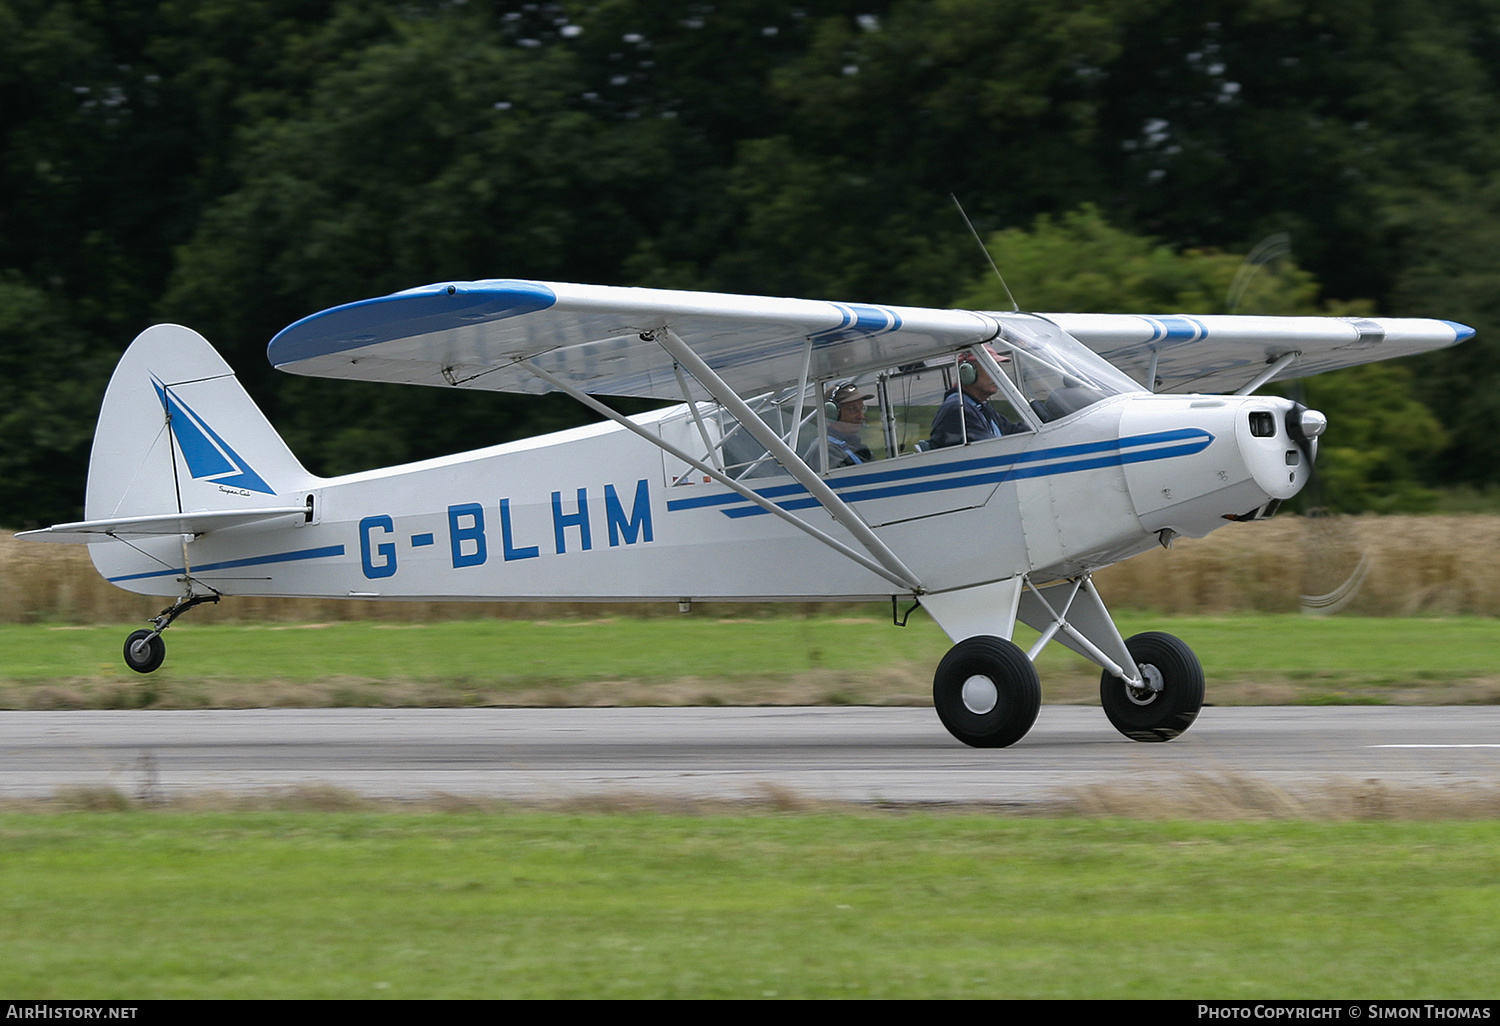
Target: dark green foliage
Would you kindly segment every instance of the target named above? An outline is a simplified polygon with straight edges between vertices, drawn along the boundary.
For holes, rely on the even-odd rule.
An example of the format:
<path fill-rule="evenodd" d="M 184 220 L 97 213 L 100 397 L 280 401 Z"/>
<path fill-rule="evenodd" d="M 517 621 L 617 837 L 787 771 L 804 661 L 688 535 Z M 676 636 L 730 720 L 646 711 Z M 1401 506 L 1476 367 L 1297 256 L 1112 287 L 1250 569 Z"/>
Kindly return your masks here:
<path fill-rule="evenodd" d="M 114 354 L 90 340 L 57 301 L 11 274 L 0 276 L 0 483 L 0 523 L 31 527 L 82 519 L 83 489 L 94 422 Z"/>

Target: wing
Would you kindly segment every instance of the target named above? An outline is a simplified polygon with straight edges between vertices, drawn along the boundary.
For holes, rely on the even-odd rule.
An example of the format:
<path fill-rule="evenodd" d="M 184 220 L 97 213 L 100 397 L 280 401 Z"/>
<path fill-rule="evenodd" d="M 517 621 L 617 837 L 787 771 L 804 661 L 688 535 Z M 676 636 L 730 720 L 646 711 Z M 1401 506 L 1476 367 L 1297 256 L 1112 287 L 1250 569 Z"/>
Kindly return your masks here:
<path fill-rule="evenodd" d="M 313 376 L 537 393 L 554 388 L 531 370 L 534 365 L 585 393 L 679 400 L 708 397 L 699 381 L 678 374 L 674 360 L 651 335 L 669 328 L 738 394 L 765 392 L 802 380 L 855 374 L 870 368 L 897 366 L 993 339 L 1007 321 L 1030 318 L 1025 315 L 840 303 L 797 299 L 497 279 L 434 284 L 329 309 L 296 322 L 279 333 L 268 346 L 268 359 L 279 369 Z M 1239 389 L 1288 353 L 1297 357 L 1278 377 L 1290 378 L 1442 348 L 1470 338 L 1474 329 L 1454 322 L 1427 319 L 1099 314 L 1044 314 L 1053 322 L 1139 382 L 1146 382 L 1154 366 L 1158 392 L 1221 392 Z"/>
<path fill-rule="evenodd" d="M 1249 383 L 1270 364 L 1291 353 L 1300 354 L 1277 379 L 1297 378 L 1358 364 L 1412 355 L 1457 344 L 1474 335 L 1474 329 L 1456 322 L 1430 319 L 1242 316 L 1157 316 L 1110 314 L 1042 314 L 1139 382 L 1147 382 L 1155 360 L 1156 392 L 1231 392 Z"/>
<path fill-rule="evenodd" d="M 768 391 L 801 380 L 806 367 L 814 378 L 852 374 L 868 368 L 893 366 L 992 339 L 999 333 L 999 319 L 983 313 L 634 288 L 503 280 L 435 284 L 326 310 L 286 327 L 268 345 L 268 358 L 278 369 L 314 376 L 538 393 L 552 388 L 528 369 L 529 362 L 586 393 L 681 400 L 707 397 L 700 384 L 677 373 L 672 359 L 650 333 L 669 328 L 740 395 Z"/>

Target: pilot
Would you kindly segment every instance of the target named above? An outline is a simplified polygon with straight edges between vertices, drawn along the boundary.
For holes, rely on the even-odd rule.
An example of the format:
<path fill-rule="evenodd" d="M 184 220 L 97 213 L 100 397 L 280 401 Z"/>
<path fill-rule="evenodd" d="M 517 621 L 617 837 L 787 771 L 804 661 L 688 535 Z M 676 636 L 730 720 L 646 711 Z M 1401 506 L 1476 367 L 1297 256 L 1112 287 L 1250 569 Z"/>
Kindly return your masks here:
<path fill-rule="evenodd" d="M 851 381 L 833 386 L 826 394 L 827 441 L 827 468 L 831 469 L 874 461 L 873 451 L 862 440 L 861 436 L 866 422 L 866 402 L 873 398 L 873 394 L 861 393 L 860 388 Z"/>
<path fill-rule="evenodd" d="M 956 445 L 1024 431 L 1025 425 L 1007 420 L 988 401 L 999 391 L 999 387 L 985 368 L 971 352 L 965 352 L 959 356 L 959 385 L 949 390 L 933 419 L 929 447 L 934 448 Z M 990 352 L 999 364 L 1008 362 L 1010 358 Z"/>

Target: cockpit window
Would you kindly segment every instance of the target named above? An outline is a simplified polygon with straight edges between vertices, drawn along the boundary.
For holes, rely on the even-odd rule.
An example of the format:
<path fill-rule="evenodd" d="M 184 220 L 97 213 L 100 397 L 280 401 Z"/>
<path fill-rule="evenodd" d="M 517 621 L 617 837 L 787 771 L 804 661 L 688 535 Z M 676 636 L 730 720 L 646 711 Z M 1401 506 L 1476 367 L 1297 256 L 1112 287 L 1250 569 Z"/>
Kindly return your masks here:
<path fill-rule="evenodd" d="M 1139 385 L 1051 322 L 1033 315 L 1006 315 L 1003 336 L 984 348 L 985 359 L 972 350 L 852 377 L 810 382 L 805 389 L 789 388 L 745 400 L 764 422 L 818 474 L 935 449 L 968 444 L 1030 432 L 1036 424 L 1062 419 L 1108 397 L 1141 390 Z M 661 437 L 685 451 L 702 454 L 702 461 L 732 479 L 748 481 L 787 475 L 787 471 L 745 425 L 718 404 L 700 403 L 660 422 Z M 666 457 L 666 480 L 674 487 L 706 482 L 710 479 L 673 457 Z M 990 366 L 997 366 L 1003 381 L 991 377 Z"/>

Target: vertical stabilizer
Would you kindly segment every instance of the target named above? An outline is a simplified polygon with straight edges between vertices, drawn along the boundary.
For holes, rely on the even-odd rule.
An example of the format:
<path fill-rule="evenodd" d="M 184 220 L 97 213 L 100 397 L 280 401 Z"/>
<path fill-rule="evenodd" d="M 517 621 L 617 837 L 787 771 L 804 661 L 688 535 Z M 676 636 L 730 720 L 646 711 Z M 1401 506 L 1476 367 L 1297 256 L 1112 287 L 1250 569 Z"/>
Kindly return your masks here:
<path fill-rule="evenodd" d="M 278 504 L 277 497 L 296 500 L 313 482 L 235 377 L 229 366 L 201 335 L 183 326 L 164 324 L 151 327 L 139 335 L 123 355 L 114 372 L 104 398 L 90 461 L 85 508 L 87 520 L 265 507 Z"/>

